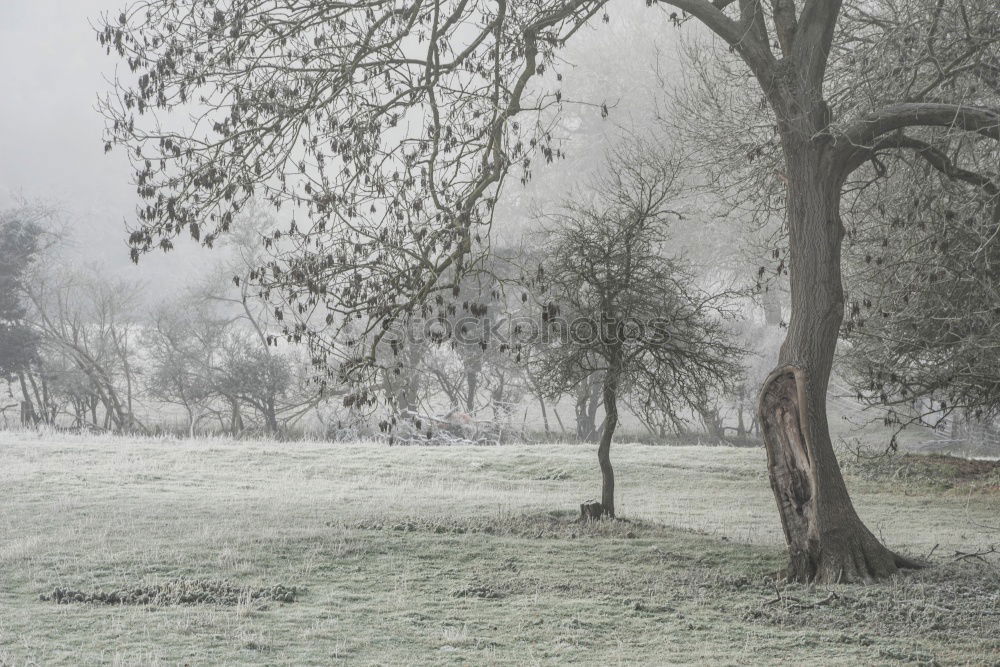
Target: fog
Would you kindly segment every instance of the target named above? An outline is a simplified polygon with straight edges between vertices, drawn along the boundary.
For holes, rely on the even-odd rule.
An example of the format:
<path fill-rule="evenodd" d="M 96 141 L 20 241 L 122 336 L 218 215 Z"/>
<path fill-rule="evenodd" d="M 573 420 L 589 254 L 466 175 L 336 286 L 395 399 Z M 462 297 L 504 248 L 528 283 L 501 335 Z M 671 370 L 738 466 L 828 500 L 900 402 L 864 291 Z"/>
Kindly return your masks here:
<path fill-rule="evenodd" d="M 57 206 L 63 222 L 72 232 L 70 253 L 76 261 L 99 264 L 106 270 L 162 286 L 178 282 L 205 264 L 208 252 L 188 243 L 180 243 L 181 250 L 168 255 L 154 254 L 143 258 L 138 268 L 129 261 L 126 224 L 132 220 L 137 198 L 130 182 L 130 167 L 123 151 L 104 154 L 102 136 L 104 121 L 96 109 L 97 97 L 109 89 L 108 78 L 113 76 L 119 61 L 104 54 L 91 27 L 104 11 L 116 11 L 119 4 L 108 0 L 16 0 L 0 3 L 0 83 L 0 126 L 0 209 L 7 208 L 20 197 Z"/>

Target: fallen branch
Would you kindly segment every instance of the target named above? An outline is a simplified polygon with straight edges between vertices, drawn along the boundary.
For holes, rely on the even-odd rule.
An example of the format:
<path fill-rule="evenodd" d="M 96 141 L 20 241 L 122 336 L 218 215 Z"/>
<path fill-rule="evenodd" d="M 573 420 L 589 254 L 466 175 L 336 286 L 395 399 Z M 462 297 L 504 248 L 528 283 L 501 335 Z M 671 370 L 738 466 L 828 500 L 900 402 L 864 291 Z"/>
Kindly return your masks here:
<path fill-rule="evenodd" d="M 775 599 L 765 601 L 763 606 L 768 606 L 777 603 L 787 601 L 791 603 L 787 605 L 788 608 L 799 609 L 810 609 L 826 605 L 840 599 L 846 599 L 832 591 L 826 598 L 813 602 L 807 602 L 801 599 L 791 596 L 783 596 L 776 584 L 774 588 L 776 595 Z"/>
<path fill-rule="evenodd" d="M 974 558 L 984 562 L 988 562 L 984 556 L 1000 553 L 997 548 L 997 545 L 991 545 L 988 549 L 977 552 L 968 552 L 968 553 L 956 550 L 952 562 L 956 562 Z"/>

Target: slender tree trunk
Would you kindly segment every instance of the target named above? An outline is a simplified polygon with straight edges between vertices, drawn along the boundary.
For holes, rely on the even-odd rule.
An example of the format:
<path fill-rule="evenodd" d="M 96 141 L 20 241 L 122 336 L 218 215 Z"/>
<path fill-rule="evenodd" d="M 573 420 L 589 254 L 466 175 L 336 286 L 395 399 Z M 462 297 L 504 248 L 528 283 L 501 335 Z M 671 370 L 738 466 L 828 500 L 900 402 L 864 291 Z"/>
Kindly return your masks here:
<path fill-rule="evenodd" d="M 854 510 L 834 452 L 827 421 L 826 394 L 844 308 L 840 260 L 843 231 L 839 210 L 841 183 L 836 171 L 824 158 L 822 145 L 783 135 L 789 185 L 788 225 L 789 231 L 792 311 L 787 336 L 780 353 L 779 366 L 764 383 L 757 408 L 767 450 L 769 475 L 789 549 L 788 579 L 804 582 L 868 581 L 893 574 L 897 568 L 916 564 L 893 554 L 867 529 Z"/>
<path fill-rule="evenodd" d="M 466 413 L 472 415 L 475 411 L 475 400 L 478 387 L 479 370 L 475 368 L 466 369 L 467 392 L 465 409 Z"/>
<path fill-rule="evenodd" d="M 55 425 L 57 416 L 57 407 L 49 392 L 49 387 L 44 373 L 39 368 L 39 379 L 41 386 L 41 390 L 42 404 L 41 408 L 45 413 L 45 423 Z"/>
<path fill-rule="evenodd" d="M 264 405 L 265 432 L 270 435 L 275 435 L 278 433 L 279 429 L 276 416 L 276 409 L 273 400 L 267 400 Z"/>
<path fill-rule="evenodd" d="M 230 402 L 231 411 L 230 430 L 232 435 L 236 436 L 243 430 L 244 426 L 240 407 L 238 401 L 231 399 Z"/>
<path fill-rule="evenodd" d="M 24 373 L 19 371 L 18 377 L 22 395 L 21 406 L 21 420 L 22 426 L 31 426 L 35 424 L 37 420 L 35 412 L 27 386 Z"/>
<path fill-rule="evenodd" d="M 558 412 L 557 407 L 554 406 L 552 411 L 560 427 L 562 433 L 565 434 L 566 430 L 564 425 Z"/>
<path fill-rule="evenodd" d="M 27 377 L 32 389 L 34 396 L 36 409 L 34 412 L 34 418 L 36 422 L 40 420 L 44 423 L 48 423 L 48 407 L 41 393 L 35 380 L 35 375 L 29 372 Z"/>
<path fill-rule="evenodd" d="M 615 482 L 614 473 L 610 458 L 610 451 L 613 435 L 618 422 L 617 397 L 618 371 L 610 369 L 604 375 L 602 390 L 606 415 L 598 449 L 598 459 L 602 476 L 602 489 L 601 502 L 604 514 L 612 518 L 615 518 Z"/>
<path fill-rule="evenodd" d="M 540 395 L 538 395 L 538 399 L 542 417 L 543 421 L 544 429 L 546 435 L 550 435 L 551 431 L 549 422 L 547 414 L 546 404 L 544 398 Z"/>
<path fill-rule="evenodd" d="M 491 400 L 494 416 L 494 420 L 499 423 L 503 420 L 508 418 L 513 411 L 513 405 L 508 405 L 505 400 L 506 398 L 506 375 L 500 374 L 497 385 L 491 394 Z"/>

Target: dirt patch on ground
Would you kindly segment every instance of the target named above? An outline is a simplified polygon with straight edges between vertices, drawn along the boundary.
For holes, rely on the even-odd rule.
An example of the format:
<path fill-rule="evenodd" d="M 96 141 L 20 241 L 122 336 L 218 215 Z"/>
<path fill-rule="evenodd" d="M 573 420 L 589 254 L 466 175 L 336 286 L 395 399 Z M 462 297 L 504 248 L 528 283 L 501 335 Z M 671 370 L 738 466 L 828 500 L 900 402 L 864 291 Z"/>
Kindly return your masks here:
<path fill-rule="evenodd" d="M 178 579 L 162 583 L 112 590 L 83 591 L 59 587 L 50 592 L 39 595 L 39 599 L 60 604 L 83 603 L 109 605 L 148 605 L 159 606 L 205 604 L 232 606 L 267 601 L 289 603 L 294 602 L 299 592 L 298 588 L 279 585 L 268 587 L 248 587 L 224 581 L 215 581 Z"/>
<path fill-rule="evenodd" d="M 571 539 L 593 537 L 602 537 L 628 539 L 664 537 L 677 531 L 659 524 L 627 519 L 608 519 L 580 522 L 578 512 L 561 511 L 546 513 L 477 518 L 439 519 L 416 518 L 400 521 L 367 520 L 348 524 L 344 527 L 363 530 L 414 532 L 427 532 L 439 534 L 485 534 L 506 537 L 520 537 L 532 539 Z"/>

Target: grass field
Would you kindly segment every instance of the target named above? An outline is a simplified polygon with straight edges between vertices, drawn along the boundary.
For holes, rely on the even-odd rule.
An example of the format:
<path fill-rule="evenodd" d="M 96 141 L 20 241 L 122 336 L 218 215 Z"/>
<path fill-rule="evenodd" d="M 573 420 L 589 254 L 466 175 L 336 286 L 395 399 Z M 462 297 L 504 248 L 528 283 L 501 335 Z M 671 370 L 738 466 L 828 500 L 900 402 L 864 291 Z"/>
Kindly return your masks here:
<path fill-rule="evenodd" d="M 901 460 L 848 467 L 849 483 L 862 517 L 889 546 L 937 562 L 937 567 L 875 586 L 777 586 L 770 575 L 783 565 L 782 539 L 760 449 L 616 445 L 620 522 L 575 524 L 578 503 L 593 496 L 598 484 L 593 451 L 578 445 L 483 448 L 391 448 L 384 445 L 116 439 L 0 432 L 0 664 L 328 664 L 341 661 L 386 664 L 578 663 L 845 664 L 853 663 L 1000 664 L 1000 569 L 993 555 L 959 558 L 1000 541 L 1000 476 L 993 466 L 965 468 L 944 460 Z M 56 591 L 69 596 L 114 592 L 128 603 L 55 602 Z"/>

